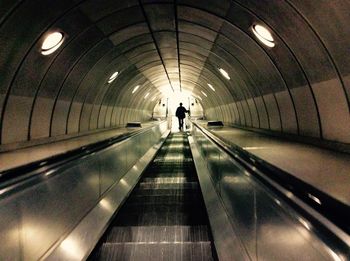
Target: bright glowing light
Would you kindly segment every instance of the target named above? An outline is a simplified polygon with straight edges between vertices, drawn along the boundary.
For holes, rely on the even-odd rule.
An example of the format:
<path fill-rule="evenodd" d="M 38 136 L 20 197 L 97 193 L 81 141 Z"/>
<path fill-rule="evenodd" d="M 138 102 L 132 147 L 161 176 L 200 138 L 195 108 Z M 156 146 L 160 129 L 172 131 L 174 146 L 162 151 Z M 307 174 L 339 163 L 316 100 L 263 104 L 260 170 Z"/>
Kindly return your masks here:
<path fill-rule="evenodd" d="M 117 77 L 119 73 L 118 71 L 117 71 L 113 73 L 110 77 L 108 81 L 108 83 L 112 83 Z"/>
<path fill-rule="evenodd" d="M 229 75 L 224 69 L 220 68 L 218 69 L 223 76 L 228 80 L 230 80 L 230 76 Z"/>
<path fill-rule="evenodd" d="M 200 96 L 196 97 L 202 101 L 202 98 Z"/>
<path fill-rule="evenodd" d="M 132 92 L 133 95 L 138 89 L 139 89 L 140 85 L 136 85 L 138 86 L 135 86 Z"/>
<path fill-rule="evenodd" d="M 144 98 L 145 99 L 150 95 L 149 91 L 148 94 L 147 92 Z"/>
<path fill-rule="evenodd" d="M 205 92 L 201 91 L 202 94 L 206 97 L 207 97 L 207 94 Z"/>
<path fill-rule="evenodd" d="M 157 96 L 155 96 L 150 100 L 153 101 L 155 100 Z"/>
<path fill-rule="evenodd" d="M 46 55 L 52 54 L 54 52 L 61 46 L 64 40 L 64 36 L 63 33 L 59 32 L 53 32 L 46 37 L 41 47 L 41 54 Z"/>
<path fill-rule="evenodd" d="M 215 88 L 209 83 L 207 83 L 208 87 L 214 91 L 215 93 Z"/>
<path fill-rule="evenodd" d="M 264 44 L 269 47 L 274 47 L 275 45 L 274 40 L 269 30 L 263 26 L 261 25 L 255 24 L 257 25 L 253 25 L 252 30 L 254 34 L 257 38 L 260 41 Z"/>

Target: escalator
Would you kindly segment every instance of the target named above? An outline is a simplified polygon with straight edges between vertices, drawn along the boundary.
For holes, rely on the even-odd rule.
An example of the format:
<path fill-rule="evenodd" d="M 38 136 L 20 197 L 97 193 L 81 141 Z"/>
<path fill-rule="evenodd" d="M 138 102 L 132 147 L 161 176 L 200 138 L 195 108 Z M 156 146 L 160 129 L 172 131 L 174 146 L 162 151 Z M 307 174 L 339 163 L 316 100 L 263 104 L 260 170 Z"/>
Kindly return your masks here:
<path fill-rule="evenodd" d="M 200 189 L 186 133 L 174 133 L 169 136 L 153 161 L 146 170 L 140 181 L 124 204 L 89 258 L 89 260 L 168 260 L 217 260 L 211 236 L 208 219 Z"/>

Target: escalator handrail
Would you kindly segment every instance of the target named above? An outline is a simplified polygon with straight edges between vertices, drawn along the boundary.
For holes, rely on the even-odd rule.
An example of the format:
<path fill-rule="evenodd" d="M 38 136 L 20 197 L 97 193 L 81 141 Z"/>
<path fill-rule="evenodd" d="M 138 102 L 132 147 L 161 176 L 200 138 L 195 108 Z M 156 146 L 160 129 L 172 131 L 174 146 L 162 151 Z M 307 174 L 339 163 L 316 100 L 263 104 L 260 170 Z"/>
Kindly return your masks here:
<path fill-rule="evenodd" d="M 116 144 L 127 140 L 144 133 L 158 125 L 161 125 L 164 121 L 158 123 L 142 129 L 122 134 L 100 141 L 89 144 L 66 152 L 54 155 L 50 157 L 46 158 L 13 168 L 0 172 L 0 195 L 2 196 L 18 184 L 23 183 L 23 181 L 37 177 L 54 169 L 57 169 L 68 163 L 82 158 L 97 152 L 107 149 L 112 146 Z"/>
<path fill-rule="evenodd" d="M 205 136 L 234 159 L 250 170 L 252 174 L 270 188 L 271 188 L 281 196 L 288 202 L 292 201 L 288 195 L 294 195 L 304 203 L 335 225 L 341 231 L 326 227 L 339 238 L 344 239 L 344 234 L 345 232 L 346 244 L 349 244 L 349 238 L 350 226 L 349 222 L 350 218 L 350 211 L 348 206 L 314 187 L 302 181 L 288 173 L 267 162 L 244 150 L 238 146 L 224 141 L 210 131 L 196 123 L 192 122 Z M 272 183 L 276 183 L 286 191 L 290 192 L 293 194 L 281 193 L 280 189 L 276 188 Z M 319 200 L 323 203 L 319 204 L 312 199 L 309 195 L 316 195 Z M 310 218 L 317 222 L 319 221 L 311 216 Z M 273 182 L 268 182 L 268 180 L 272 180 Z M 304 214 L 308 213 L 302 210 Z"/>

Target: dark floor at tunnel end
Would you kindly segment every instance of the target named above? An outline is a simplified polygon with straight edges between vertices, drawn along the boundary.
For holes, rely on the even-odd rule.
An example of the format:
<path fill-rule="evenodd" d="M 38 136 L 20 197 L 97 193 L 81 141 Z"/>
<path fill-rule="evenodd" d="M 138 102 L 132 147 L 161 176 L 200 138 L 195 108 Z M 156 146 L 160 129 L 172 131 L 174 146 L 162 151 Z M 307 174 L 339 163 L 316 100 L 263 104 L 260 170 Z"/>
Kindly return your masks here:
<path fill-rule="evenodd" d="M 105 234 L 90 257 L 88 261 L 105 260 L 194 260 L 217 260 L 207 216 L 187 138 L 187 133 L 183 132 L 171 133 L 153 161 L 146 170 L 138 184 L 120 210 Z"/>

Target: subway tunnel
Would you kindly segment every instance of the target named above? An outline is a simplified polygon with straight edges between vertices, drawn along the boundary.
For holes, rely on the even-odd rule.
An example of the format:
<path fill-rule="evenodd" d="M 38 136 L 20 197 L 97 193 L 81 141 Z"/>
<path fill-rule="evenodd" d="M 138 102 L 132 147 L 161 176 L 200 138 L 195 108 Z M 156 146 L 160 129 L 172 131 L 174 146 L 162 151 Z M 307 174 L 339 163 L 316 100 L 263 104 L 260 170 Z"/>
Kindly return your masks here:
<path fill-rule="evenodd" d="M 350 260 L 350 55 L 350 2 L 345 0 L 325 1 L 274 0 L 60 0 L 1 0 L 0 5 L 0 228 L 3 243 L 0 247 L 0 260 L 337 260 Z M 162 210 L 169 207 L 164 225 L 156 215 L 143 224 L 139 213 L 132 224 L 135 208 L 146 213 L 150 203 Z M 184 129 L 179 131 L 174 113 L 180 101 L 189 112 Z M 133 241 L 109 242 L 121 238 L 126 233 Z M 185 209 L 191 214 L 178 215 Z M 201 207 L 196 214 L 191 207 Z M 158 238 L 146 235 L 160 233 Z"/>

